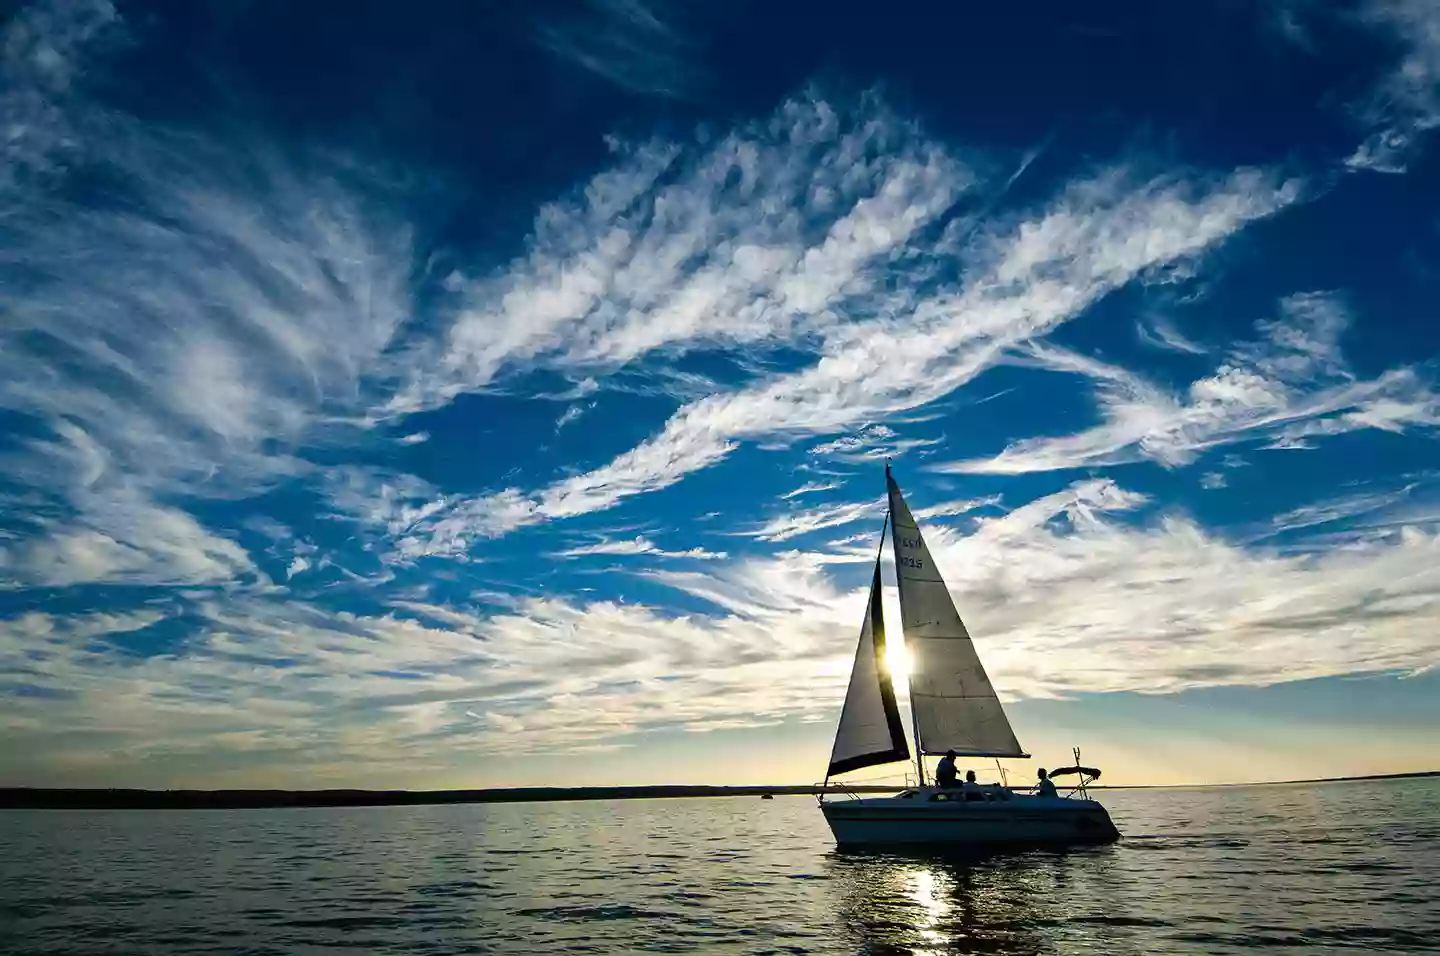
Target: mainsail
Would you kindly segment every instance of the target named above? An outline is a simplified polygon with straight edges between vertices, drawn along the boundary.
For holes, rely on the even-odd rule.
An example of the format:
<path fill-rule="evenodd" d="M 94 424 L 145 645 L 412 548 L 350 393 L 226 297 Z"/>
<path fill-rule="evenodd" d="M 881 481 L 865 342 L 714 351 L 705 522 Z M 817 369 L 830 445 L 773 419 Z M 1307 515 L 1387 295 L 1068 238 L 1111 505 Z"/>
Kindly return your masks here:
<path fill-rule="evenodd" d="M 951 749 L 961 756 L 1028 757 L 1021 749 L 967 631 L 909 509 L 887 466 L 886 472 L 904 638 L 910 661 L 909 691 L 917 733 L 916 750 L 923 754 L 942 754 Z"/>
<path fill-rule="evenodd" d="M 878 764 L 908 760 L 909 752 L 885 658 L 886 648 L 881 602 L 880 560 L 877 556 L 867 610 L 832 751 L 827 777 Z"/>

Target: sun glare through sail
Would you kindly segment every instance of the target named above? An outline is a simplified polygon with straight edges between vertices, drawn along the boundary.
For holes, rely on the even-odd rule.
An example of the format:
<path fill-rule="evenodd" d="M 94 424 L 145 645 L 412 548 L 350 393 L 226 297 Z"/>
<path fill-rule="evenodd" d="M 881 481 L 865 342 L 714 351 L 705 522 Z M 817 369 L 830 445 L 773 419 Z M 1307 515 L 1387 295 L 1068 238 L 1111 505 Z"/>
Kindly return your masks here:
<path fill-rule="evenodd" d="M 902 682 L 908 678 L 910 671 L 910 657 L 906 649 L 899 639 L 891 637 L 887 642 L 885 650 L 885 664 L 893 682 Z"/>

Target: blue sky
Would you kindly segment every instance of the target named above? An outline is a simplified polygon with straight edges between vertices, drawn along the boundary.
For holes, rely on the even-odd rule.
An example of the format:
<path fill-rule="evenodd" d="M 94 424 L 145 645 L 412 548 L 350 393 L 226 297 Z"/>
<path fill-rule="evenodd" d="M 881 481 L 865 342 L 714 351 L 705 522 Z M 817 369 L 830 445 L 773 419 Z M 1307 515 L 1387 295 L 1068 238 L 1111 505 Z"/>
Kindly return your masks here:
<path fill-rule="evenodd" d="M 883 459 L 890 458 L 1025 746 L 1048 763 L 1074 744 L 1129 783 L 1257 779 L 1440 766 L 1440 360 L 1440 8 L 1426 1 L 966 5 L 700 4 L 639 0 L 523 4 L 353 3 L 346 12 L 278 3 L 49 2 L 19 4 L 2 27 L 0 104 L 0 661 L 0 779 L 15 784 L 362 786 L 807 781 L 823 773 L 883 515 Z"/>

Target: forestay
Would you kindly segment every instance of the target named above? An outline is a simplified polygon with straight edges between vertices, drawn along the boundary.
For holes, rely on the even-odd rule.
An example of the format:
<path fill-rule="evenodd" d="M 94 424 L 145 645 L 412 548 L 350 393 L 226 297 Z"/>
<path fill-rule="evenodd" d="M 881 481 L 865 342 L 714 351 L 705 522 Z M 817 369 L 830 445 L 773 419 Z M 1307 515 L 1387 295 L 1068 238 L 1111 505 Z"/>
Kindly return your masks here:
<path fill-rule="evenodd" d="M 908 760 L 909 754 L 888 669 L 885 662 L 886 645 L 881 603 L 880 561 L 877 557 L 867 609 L 830 760 L 827 777 L 873 765 Z"/>
<path fill-rule="evenodd" d="M 910 660 L 909 692 L 917 729 L 917 748 L 921 753 L 941 754 L 950 749 L 963 756 L 1025 757 L 966 629 L 910 511 L 887 466 L 887 481 L 904 637 Z"/>

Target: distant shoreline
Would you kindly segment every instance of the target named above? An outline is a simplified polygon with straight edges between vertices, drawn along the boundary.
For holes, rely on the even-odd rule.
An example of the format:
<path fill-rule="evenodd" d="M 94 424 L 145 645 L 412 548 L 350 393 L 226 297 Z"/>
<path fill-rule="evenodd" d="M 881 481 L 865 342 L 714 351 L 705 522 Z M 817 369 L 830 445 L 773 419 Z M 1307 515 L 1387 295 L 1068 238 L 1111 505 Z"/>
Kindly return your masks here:
<path fill-rule="evenodd" d="M 0 788 L 0 809 L 251 809 L 296 807 L 350 807 L 570 801 L 778 795 L 813 795 L 844 792 L 889 793 L 903 788 L 892 786 L 821 787 L 817 786 L 705 786 L 661 785 L 653 786 L 556 788 L 505 788 L 429 791 L 337 789 L 301 791 L 271 789 L 177 790 L 46 788 Z"/>
<path fill-rule="evenodd" d="M 586 801 L 590 800 L 686 798 L 779 795 L 816 795 L 824 793 L 891 793 L 904 788 L 897 786 L 860 785 L 851 787 L 787 786 L 659 786 L 556 788 L 503 788 L 431 791 L 335 789 L 306 791 L 278 790 L 167 790 L 48 788 L 0 788 L 0 809 L 244 809 L 443 805 L 454 804 Z M 1235 787 L 1333 783 L 1440 777 L 1440 770 L 1248 783 L 1091 787 L 1095 789 L 1177 789 L 1185 787 Z"/>

